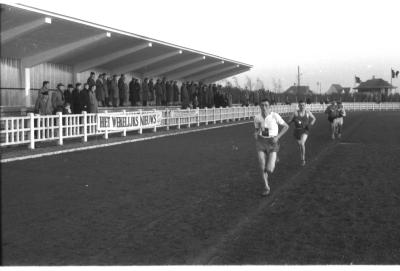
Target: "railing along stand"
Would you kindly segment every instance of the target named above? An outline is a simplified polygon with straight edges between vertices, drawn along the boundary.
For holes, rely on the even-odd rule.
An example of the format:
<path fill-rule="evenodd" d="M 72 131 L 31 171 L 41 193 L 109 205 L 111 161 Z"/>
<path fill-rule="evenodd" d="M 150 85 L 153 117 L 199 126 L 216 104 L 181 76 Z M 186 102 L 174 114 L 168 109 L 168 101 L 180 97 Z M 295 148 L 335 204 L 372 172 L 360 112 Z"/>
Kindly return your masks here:
<path fill-rule="evenodd" d="M 30 143 L 29 148 L 31 149 L 35 149 L 35 139 L 34 135 L 35 131 L 34 122 L 34 115 L 33 113 L 29 113 L 30 127 Z M 8 122 L 7 120 L 6 122 Z"/>
<path fill-rule="evenodd" d="M 63 145 L 63 129 L 62 116 L 62 112 L 57 112 L 58 120 L 58 130 L 59 136 L 58 145 Z"/>
<path fill-rule="evenodd" d="M 85 111 L 81 112 L 83 113 L 83 142 L 87 142 L 87 112 Z"/>

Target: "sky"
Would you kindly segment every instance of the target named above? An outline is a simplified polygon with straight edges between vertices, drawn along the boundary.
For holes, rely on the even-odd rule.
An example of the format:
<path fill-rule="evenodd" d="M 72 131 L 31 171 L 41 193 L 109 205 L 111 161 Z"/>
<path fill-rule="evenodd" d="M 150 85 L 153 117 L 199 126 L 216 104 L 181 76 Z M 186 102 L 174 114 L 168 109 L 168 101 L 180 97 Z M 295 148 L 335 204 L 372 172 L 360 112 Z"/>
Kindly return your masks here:
<path fill-rule="evenodd" d="M 400 70 L 400 0 L 366 0 L 362 1 L 348 0 L 303 0 L 299 1 L 291 0 L 207 0 L 185 1 L 181 0 L 81 1 L 72 0 L 57 1 L 21 0 L 20 3 L 130 32 L 253 65 L 252 70 L 237 76 L 239 83 L 243 86 L 248 76 L 255 85 L 257 77 L 263 82 L 266 88 L 273 89 L 273 80 L 281 82 L 283 91 L 297 82 L 297 66 L 300 66 L 301 78 L 301 85 L 309 85 L 312 90 L 317 90 L 317 82 L 321 82 L 323 93 L 334 83 L 347 87 L 355 86 L 354 78 L 355 74 L 364 81 L 373 77 L 382 78 L 390 82 L 390 69 Z M 400 78 L 393 80 L 393 84 L 400 87 Z"/>

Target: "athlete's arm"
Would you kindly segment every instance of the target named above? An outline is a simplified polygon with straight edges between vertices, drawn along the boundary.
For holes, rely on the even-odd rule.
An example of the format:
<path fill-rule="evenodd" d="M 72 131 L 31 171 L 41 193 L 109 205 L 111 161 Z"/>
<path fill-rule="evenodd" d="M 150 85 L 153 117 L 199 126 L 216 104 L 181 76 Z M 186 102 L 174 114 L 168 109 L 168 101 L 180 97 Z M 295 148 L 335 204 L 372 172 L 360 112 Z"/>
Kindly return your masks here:
<path fill-rule="evenodd" d="M 296 114 L 296 112 L 292 112 L 294 113 L 289 117 L 289 119 L 287 123 L 289 124 L 293 122 L 294 120 L 294 118 Z"/>
<path fill-rule="evenodd" d="M 279 116 L 281 115 L 276 114 L 276 120 L 278 125 L 283 127 L 280 131 L 277 136 L 273 137 L 273 139 L 274 143 L 278 142 L 279 139 L 288 131 L 289 127 L 287 123 Z"/>
<path fill-rule="evenodd" d="M 314 125 L 315 121 L 316 123 L 316 118 L 315 117 L 312 113 L 311 111 L 308 111 L 309 116 L 311 119 L 311 123 L 309 124 Z"/>

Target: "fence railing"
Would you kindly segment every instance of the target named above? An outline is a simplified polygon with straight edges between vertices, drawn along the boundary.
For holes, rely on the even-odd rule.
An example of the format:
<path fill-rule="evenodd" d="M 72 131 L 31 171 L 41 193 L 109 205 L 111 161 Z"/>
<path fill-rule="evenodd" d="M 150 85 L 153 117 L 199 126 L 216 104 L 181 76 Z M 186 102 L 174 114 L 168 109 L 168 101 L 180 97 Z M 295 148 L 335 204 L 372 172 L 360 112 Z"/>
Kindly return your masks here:
<path fill-rule="evenodd" d="M 138 129 L 131 129 L 127 128 L 122 131 L 98 131 L 97 126 L 97 114 L 89 114 L 83 111 L 83 114 L 75 115 L 61 115 L 63 114 L 41 116 L 30 113 L 28 116 L 18 117 L 9 117 L 1 118 L 0 123 L 0 146 L 28 145 L 29 149 L 34 149 L 37 142 L 56 141 L 59 145 L 63 145 L 65 139 L 78 138 L 82 138 L 83 143 L 87 141 L 88 137 L 101 135 L 107 140 L 110 134 L 120 134 L 125 137 L 129 131 Z M 162 111 L 161 123 L 155 127 L 147 128 L 156 132 L 158 128 L 164 128 L 168 130 L 171 128 L 181 129 L 183 127 L 200 126 L 201 124 L 220 123 L 252 118 L 256 114 L 260 113 L 259 107 L 255 106 L 248 107 L 240 107 L 182 110 L 178 109 Z M 400 103 L 344 103 L 344 106 L 347 111 L 381 111 L 400 110 Z M 291 105 L 272 105 L 273 111 L 285 116 L 289 116 L 297 107 L 296 103 Z M 327 106 L 323 104 L 312 104 L 307 106 L 312 112 L 324 112 Z M 123 112 L 111 112 L 108 114 L 128 114 L 133 112 L 121 111 Z M 141 134 L 144 130 L 140 128 L 137 133 Z M 140 110 L 138 114 L 145 112 Z"/>

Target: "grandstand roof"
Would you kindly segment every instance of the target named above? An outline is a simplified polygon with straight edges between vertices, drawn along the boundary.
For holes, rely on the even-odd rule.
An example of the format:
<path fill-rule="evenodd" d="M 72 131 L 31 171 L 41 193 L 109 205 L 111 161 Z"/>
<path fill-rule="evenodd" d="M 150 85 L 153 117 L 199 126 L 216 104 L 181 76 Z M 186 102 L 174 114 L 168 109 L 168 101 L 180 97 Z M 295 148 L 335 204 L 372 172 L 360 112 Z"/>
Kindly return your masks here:
<path fill-rule="evenodd" d="M 31 67 L 46 62 L 71 65 L 76 73 L 89 70 L 96 67 L 104 69 L 116 74 L 132 72 L 139 77 L 150 77 L 165 76 L 169 79 L 188 80 L 211 82 L 215 81 L 250 70 L 251 65 L 203 52 L 120 30 L 70 17 L 19 4 L 1 4 L 1 57 L 5 57 L 21 59 L 22 66 Z"/>

